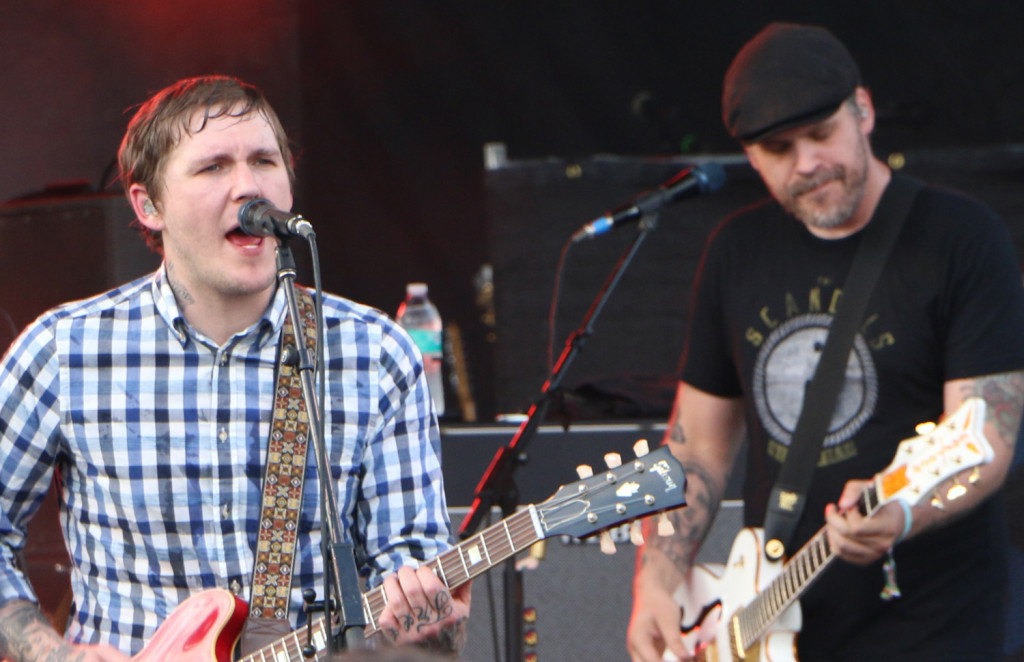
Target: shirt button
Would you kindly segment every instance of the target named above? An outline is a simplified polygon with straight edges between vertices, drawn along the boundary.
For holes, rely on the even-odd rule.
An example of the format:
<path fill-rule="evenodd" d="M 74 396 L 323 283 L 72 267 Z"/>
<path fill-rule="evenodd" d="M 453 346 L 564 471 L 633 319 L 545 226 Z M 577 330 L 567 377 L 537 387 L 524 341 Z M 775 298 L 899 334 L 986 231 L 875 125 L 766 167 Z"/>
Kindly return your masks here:
<path fill-rule="evenodd" d="M 223 519 L 228 519 L 231 514 L 231 508 L 230 504 L 226 503 L 221 506 L 221 514 Z"/>
<path fill-rule="evenodd" d="M 221 427 L 218 432 L 218 438 L 220 442 L 225 442 L 228 438 L 228 433 L 225 427 Z"/>
<path fill-rule="evenodd" d="M 223 355 L 222 353 L 220 360 L 220 364 L 221 366 L 225 366 L 228 364 L 229 360 L 229 354 L 225 353 Z"/>

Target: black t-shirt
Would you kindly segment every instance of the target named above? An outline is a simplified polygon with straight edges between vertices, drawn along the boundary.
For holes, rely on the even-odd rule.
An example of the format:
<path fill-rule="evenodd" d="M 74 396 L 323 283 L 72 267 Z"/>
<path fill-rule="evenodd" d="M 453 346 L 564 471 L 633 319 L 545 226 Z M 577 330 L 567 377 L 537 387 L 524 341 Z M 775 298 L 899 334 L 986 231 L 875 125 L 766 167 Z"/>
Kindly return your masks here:
<path fill-rule="evenodd" d="M 846 379 L 823 448 L 824 463 L 815 472 L 795 541 L 800 545 L 824 525 L 824 505 L 836 501 L 846 480 L 873 476 L 892 462 L 899 441 L 914 436 L 917 423 L 936 420 L 942 412 L 943 382 L 1024 368 L 1024 291 L 1011 237 L 992 211 L 964 195 L 927 187 L 918 196 L 872 294 L 847 367 Z M 817 238 L 770 199 L 726 219 L 709 238 L 697 282 L 682 379 L 703 391 L 746 400 L 749 444 L 744 491 L 746 524 L 762 526 L 768 497 L 802 406 L 804 385 L 812 375 L 861 233 L 837 241 Z M 805 621 L 797 642 L 802 660 L 867 659 L 986 659 L 1000 649 L 999 610 L 1004 551 L 996 543 L 1003 516 L 991 499 L 968 518 L 896 546 L 895 555 L 902 598 L 886 603 L 878 598 L 884 583 L 880 562 L 864 569 L 838 560 L 801 598 Z"/>

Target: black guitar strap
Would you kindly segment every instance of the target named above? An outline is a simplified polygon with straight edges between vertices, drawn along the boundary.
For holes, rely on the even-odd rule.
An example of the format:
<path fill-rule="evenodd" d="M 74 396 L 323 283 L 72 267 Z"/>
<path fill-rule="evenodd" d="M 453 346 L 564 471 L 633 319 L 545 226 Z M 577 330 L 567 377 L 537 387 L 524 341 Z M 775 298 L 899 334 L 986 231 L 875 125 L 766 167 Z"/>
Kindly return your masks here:
<path fill-rule="evenodd" d="M 851 348 L 871 294 L 916 196 L 924 185 L 916 179 L 894 172 L 874 214 L 873 220 L 867 225 L 843 286 L 842 296 L 813 377 L 805 389 L 803 406 L 784 462 L 770 496 L 765 522 L 765 552 L 770 559 L 777 560 L 784 556 L 805 506 L 807 489 L 816 466 L 844 381 Z"/>

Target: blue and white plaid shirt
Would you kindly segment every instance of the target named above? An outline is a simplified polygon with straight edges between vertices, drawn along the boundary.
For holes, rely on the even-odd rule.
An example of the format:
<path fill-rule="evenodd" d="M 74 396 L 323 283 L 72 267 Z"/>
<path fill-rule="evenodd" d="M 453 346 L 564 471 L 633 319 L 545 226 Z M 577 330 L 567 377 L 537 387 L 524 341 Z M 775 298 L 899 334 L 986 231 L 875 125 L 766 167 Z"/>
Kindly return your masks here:
<path fill-rule="evenodd" d="M 18 598 L 35 599 L 30 586 L 14 565 L 15 552 L 24 545 L 26 524 L 48 490 L 55 468 L 62 478 L 62 523 L 72 562 L 71 581 L 75 599 L 69 631 L 71 640 L 106 643 L 136 653 L 179 602 L 204 587 L 234 588 L 245 599 L 249 595 L 267 441 L 273 404 L 277 346 L 287 307 L 280 287 L 262 321 L 219 347 L 187 326 L 162 271 L 97 297 L 51 310 L 30 326 L 12 346 L 0 367 L 0 602 Z M 440 439 L 419 356 L 408 336 L 379 311 L 336 297 L 325 297 L 326 437 L 346 541 L 355 543 L 360 569 L 371 586 L 399 565 L 432 558 L 452 546 L 440 468 Z M 319 486 L 312 457 L 308 463 L 291 604 L 293 625 L 298 625 L 302 586 L 321 589 Z"/>

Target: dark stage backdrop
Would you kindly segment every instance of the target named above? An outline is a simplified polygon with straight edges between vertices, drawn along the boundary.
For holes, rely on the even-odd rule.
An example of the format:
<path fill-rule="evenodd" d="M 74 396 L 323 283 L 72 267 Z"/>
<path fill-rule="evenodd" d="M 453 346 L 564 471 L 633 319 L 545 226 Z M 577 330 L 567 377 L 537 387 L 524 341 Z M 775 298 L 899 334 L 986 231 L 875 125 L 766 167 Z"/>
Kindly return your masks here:
<path fill-rule="evenodd" d="M 483 419 L 497 411 L 493 344 L 475 301 L 474 274 L 492 259 L 488 223 L 482 152 L 485 142 L 504 142 L 511 160 L 584 159 L 600 154 L 685 157 L 736 151 L 719 124 L 720 79 L 734 50 L 770 19 L 824 23 L 844 39 L 859 60 L 881 113 L 875 141 L 882 153 L 918 148 L 999 146 L 1024 142 L 1024 51 L 1018 47 L 1024 28 L 1024 4 L 1010 0 L 968 4 L 940 1 L 809 3 L 802 0 L 756 3 L 735 0 L 707 3 L 643 0 L 628 3 L 488 1 L 325 0 L 180 0 L 172 4 L 129 1 L 39 0 L 24 4 L 0 0 L 0 87 L 5 91 L 0 107 L 0 202 L 58 183 L 79 179 L 90 189 L 113 188 L 109 169 L 131 105 L 179 77 L 212 72 L 239 75 L 265 88 L 295 141 L 300 158 L 296 208 L 316 224 L 328 288 L 393 312 L 410 280 L 426 280 L 445 318 L 462 327 L 474 393 Z M 567 228 L 586 221 L 589 214 L 656 183 L 643 178 L 632 179 L 585 207 L 559 215 Z M 39 270 L 70 257 L 40 244 Z M 18 274 L 0 263 L 0 277 L 8 288 Z M 547 309 L 550 282 L 533 308 Z"/>
<path fill-rule="evenodd" d="M 0 0 L 0 154 L 0 202 L 71 180 L 80 184 L 48 191 L 44 204 L 61 191 L 82 195 L 117 190 L 110 169 L 131 106 L 177 78 L 205 73 L 236 74 L 264 88 L 297 145 L 299 178 L 295 208 L 316 224 L 326 285 L 330 289 L 393 312 L 410 280 L 426 280 L 444 316 L 462 328 L 471 383 L 482 420 L 502 410 L 524 409 L 544 378 L 547 312 L 560 243 L 593 215 L 663 181 L 677 164 L 737 150 L 720 125 L 718 99 L 722 74 L 737 48 L 771 19 L 821 23 L 836 32 L 854 52 L 880 112 L 875 144 L 879 153 L 929 154 L 922 163 L 908 155 L 908 169 L 976 192 L 1006 214 L 1019 240 L 1020 161 L 1015 146 L 1024 144 L 1024 4 L 1014 0 L 960 3 L 947 0 L 867 1 L 857 3 L 640 0 L 624 3 L 447 0 L 431 2 L 400 0 L 180 0 L 167 4 L 124 0 Z M 744 184 L 674 209 L 642 250 L 606 317 L 566 383 L 573 386 L 603 375 L 661 372 L 677 360 L 693 252 L 710 216 L 754 193 Z M 0 261 L 0 307 L 24 320 L 51 302 L 38 296 L 23 304 L 26 282 L 57 279 L 56 298 L 79 296 L 58 277 L 110 247 L 105 233 L 87 234 L 70 243 L 45 236 L 2 251 L 22 259 Z M 626 237 L 622 235 L 578 248 L 567 263 L 566 299 L 559 309 L 559 336 L 568 333 Z M 511 306 L 492 329 L 482 319 L 473 277 L 488 262 L 495 266 L 495 305 Z M 533 171 L 524 182 L 494 181 L 512 172 L 484 172 L 483 145 L 504 142 L 511 166 Z M 619 324 L 624 311 L 671 316 L 643 327 L 640 345 Z M 17 325 L 0 318 L 0 330 L 10 335 Z M 518 197 L 500 202 L 503 187 Z"/>

